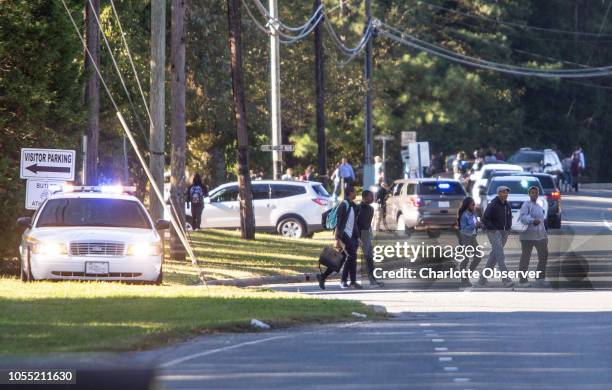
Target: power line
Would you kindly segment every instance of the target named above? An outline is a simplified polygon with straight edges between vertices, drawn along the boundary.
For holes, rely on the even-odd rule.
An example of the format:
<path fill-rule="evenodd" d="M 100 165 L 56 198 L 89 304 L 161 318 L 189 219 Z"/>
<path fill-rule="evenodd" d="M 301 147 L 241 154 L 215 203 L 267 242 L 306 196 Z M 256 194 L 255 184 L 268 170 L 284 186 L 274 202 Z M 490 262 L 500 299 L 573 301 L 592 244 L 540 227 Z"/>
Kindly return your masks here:
<path fill-rule="evenodd" d="M 489 21 L 493 23 L 505 26 L 523 29 L 538 31 L 549 33 L 574 35 L 581 36 L 589 36 L 599 38 L 602 36 L 612 38 L 612 34 L 602 34 L 594 32 L 584 32 L 551 28 L 547 28 L 536 26 L 532 26 L 515 22 L 496 19 L 481 15 L 465 12 L 450 8 L 433 4 L 422 0 L 418 0 L 415 4 L 428 6 L 436 9 L 451 12 L 460 15 L 475 19 L 479 19 Z"/>

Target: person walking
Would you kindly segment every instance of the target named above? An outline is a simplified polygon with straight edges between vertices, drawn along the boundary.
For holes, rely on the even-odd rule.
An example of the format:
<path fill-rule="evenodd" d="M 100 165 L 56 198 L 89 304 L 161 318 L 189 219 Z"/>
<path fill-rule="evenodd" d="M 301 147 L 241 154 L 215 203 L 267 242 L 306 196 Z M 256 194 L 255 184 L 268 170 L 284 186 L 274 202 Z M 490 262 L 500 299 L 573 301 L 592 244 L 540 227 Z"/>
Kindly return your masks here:
<path fill-rule="evenodd" d="M 339 167 L 339 175 L 340 179 L 344 181 L 344 188 L 353 187 L 355 180 L 355 174 L 352 166 L 344 156 L 341 160 L 341 163 Z"/>
<path fill-rule="evenodd" d="M 334 170 L 330 177 L 333 182 L 334 187 L 333 190 L 332 196 L 334 203 L 340 194 L 340 180 L 339 171 L 340 163 L 336 163 Z"/>
<path fill-rule="evenodd" d="M 374 196 L 372 192 L 368 190 L 364 190 L 362 193 L 362 200 L 358 207 L 357 214 L 357 225 L 359 232 L 359 240 L 365 261 L 367 274 L 370 285 L 377 287 L 382 286 L 382 283 L 376 280 L 374 276 L 374 267 L 372 243 L 372 222 L 374 214 L 374 210 L 371 205 L 374 200 Z"/>
<path fill-rule="evenodd" d="M 571 157 L 567 157 L 562 160 L 563 174 L 563 191 L 569 193 L 572 186 L 571 175 L 571 171 L 572 159 Z"/>
<path fill-rule="evenodd" d="M 200 229 L 202 214 L 204 206 L 204 198 L 208 196 L 208 188 L 204 185 L 200 174 L 196 173 L 192 179 L 192 183 L 189 187 L 187 191 L 187 202 L 189 202 L 191 207 L 192 221 L 193 223 L 192 228 L 195 232 Z"/>
<path fill-rule="evenodd" d="M 308 165 L 306 169 L 302 178 L 302 181 L 314 181 L 315 177 L 315 169 L 313 165 Z"/>
<path fill-rule="evenodd" d="M 519 213 L 519 219 L 523 224 L 527 225 L 527 229 L 519 235 L 522 252 L 519 265 L 519 271 L 528 272 L 531 255 L 534 247 L 537 249 L 538 261 L 536 272 L 536 287 L 550 287 L 549 283 L 545 281 L 548 256 L 548 240 L 544 222 L 545 212 L 537 201 L 539 196 L 539 188 L 536 186 L 531 186 L 528 190 L 530 200 L 523 203 Z M 519 286 L 529 286 L 529 280 L 525 277 L 521 277 L 519 281 Z"/>
<path fill-rule="evenodd" d="M 286 172 L 281 178 L 281 180 L 286 181 L 290 181 L 295 180 L 293 174 L 293 168 L 288 168 L 287 167 Z"/>
<path fill-rule="evenodd" d="M 345 192 L 346 197 L 338 207 L 337 212 L 337 221 L 334 234 L 335 238 L 335 245 L 336 249 L 344 251 L 346 255 L 342 270 L 340 288 L 345 289 L 351 287 L 361 290 L 362 286 L 356 282 L 357 251 L 358 245 L 359 231 L 357 225 L 357 207 L 354 202 L 356 195 L 354 187 L 348 187 Z M 322 274 L 317 274 L 317 278 L 320 288 L 325 290 L 325 283 L 327 278 L 334 271 L 328 267 Z M 347 283 L 350 277 L 350 285 Z"/>
<path fill-rule="evenodd" d="M 485 268 L 492 270 L 496 265 L 501 272 L 507 272 L 508 270 L 505 261 L 504 247 L 507 241 L 512 224 L 512 212 L 507 200 L 510 189 L 505 186 L 500 186 L 496 188 L 497 195 L 491 202 L 486 209 L 483 216 L 483 222 L 487 231 L 487 236 L 491 244 L 491 251 L 487 262 Z M 514 282 L 509 278 L 502 278 L 503 287 L 514 287 Z M 484 287 L 487 283 L 487 279 L 481 273 L 477 286 Z"/>
<path fill-rule="evenodd" d="M 381 225 L 382 224 L 387 232 L 389 230 L 386 219 L 386 203 L 389 193 L 389 187 L 382 178 L 379 181 L 379 189 L 376 194 L 376 203 L 378 204 L 377 213 L 377 217 L 375 227 L 375 231 L 380 231 Z"/>
<path fill-rule="evenodd" d="M 459 244 L 464 247 L 469 246 L 475 248 L 479 245 L 477 241 L 477 233 L 479 228 L 482 228 L 482 224 L 477 219 L 475 212 L 475 203 L 472 197 L 466 197 L 463 201 L 461 206 L 458 211 L 457 216 L 457 220 Z M 482 259 L 482 257 L 475 253 L 473 257 L 464 259 L 459 265 L 459 270 L 465 270 L 468 266 L 469 262 L 469 269 L 471 272 L 475 271 Z M 472 287 L 472 285 L 468 277 L 463 277 L 462 275 L 460 286 L 461 288 Z"/>
<path fill-rule="evenodd" d="M 573 153 L 572 158 L 570 169 L 571 178 L 572 186 L 575 192 L 579 192 L 579 178 L 581 171 L 581 166 L 580 155 L 577 151 Z"/>

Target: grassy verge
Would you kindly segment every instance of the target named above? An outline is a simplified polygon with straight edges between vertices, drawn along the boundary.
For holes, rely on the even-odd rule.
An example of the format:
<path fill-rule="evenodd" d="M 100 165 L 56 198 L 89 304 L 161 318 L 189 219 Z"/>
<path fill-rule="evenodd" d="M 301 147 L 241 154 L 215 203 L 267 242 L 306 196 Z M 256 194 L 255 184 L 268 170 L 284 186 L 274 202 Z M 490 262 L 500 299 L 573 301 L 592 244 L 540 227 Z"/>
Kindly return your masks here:
<path fill-rule="evenodd" d="M 49 352 L 101 351 L 117 351 L 143 349 L 185 339 L 198 334 L 220 331 L 238 331 L 250 329 L 249 322 L 253 317 L 277 326 L 309 323 L 333 322 L 351 319 L 351 311 L 370 312 L 362 303 L 348 301 L 315 299 L 301 295 L 258 290 L 223 287 L 164 286 L 127 285 L 107 282 L 36 282 L 26 285 L 14 278 L 1 278 L 0 283 L 0 348 L 0 354 L 23 354 Z"/>
<path fill-rule="evenodd" d="M 257 233 L 254 241 L 241 240 L 239 232 L 222 230 L 207 230 L 191 233 L 191 241 L 202 268 L 209 279 L 242 278 L 273 275 L 293 275 L 318 270 L 318 257 L 323 247 L 330 244 L 332 236 L 329 232 L 318 233 L 313 239 L 287 239 L 276 235 Z M 198 282 L 196 272 L 189 262 L 179 262 L 168 260 L 164 264 L 165 279 L 168 284 L 193 284 Z"/>

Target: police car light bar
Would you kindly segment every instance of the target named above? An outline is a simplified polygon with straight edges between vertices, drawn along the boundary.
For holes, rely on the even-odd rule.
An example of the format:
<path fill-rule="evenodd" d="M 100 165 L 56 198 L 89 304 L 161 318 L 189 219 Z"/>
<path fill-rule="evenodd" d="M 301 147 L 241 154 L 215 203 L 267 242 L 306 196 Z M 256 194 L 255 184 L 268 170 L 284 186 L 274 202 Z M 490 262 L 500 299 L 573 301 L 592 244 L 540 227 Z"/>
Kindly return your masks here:
<path fill-rule="evenodd" d="M 136 187 L 132 186 L 111 185 L 95 186 L 76 186 L 68 184 L 68 185 L 59 186 L 55 186 L 51 189 L 53 193 L 60 192 L 68 193 L 77 192 L 99 192 L 113 194 L 132 193 L 136 191 Z"/>

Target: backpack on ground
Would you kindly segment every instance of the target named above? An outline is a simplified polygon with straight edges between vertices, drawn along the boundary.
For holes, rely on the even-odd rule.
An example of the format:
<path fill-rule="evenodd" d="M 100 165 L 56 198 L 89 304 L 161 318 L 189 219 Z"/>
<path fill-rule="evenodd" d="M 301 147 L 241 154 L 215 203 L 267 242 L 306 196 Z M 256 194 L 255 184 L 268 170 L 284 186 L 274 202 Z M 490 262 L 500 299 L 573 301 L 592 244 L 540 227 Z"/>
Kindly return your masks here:
<path fill-rule="evenodd" d="M 350 206 L 348 201 L 344 200 L 334 207 L 330 209 L 325 211 L 322 215 L 322 225 L 324 229 L 329 230 L 334 230 L 337 225 L 337 215 L 338 209 L 342 204 L 346 204 L 346 210 L 348 210 Z"/>
<path fill-rule="evenodd" d="M 189 195 L 192 204 L 199 204 L 201 203 L 204 196 L 204 192 L 201 186 L 196 185 L 191 187 Z"/>

